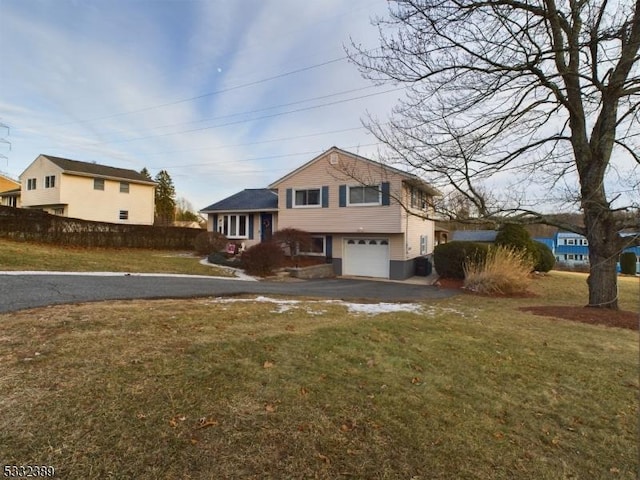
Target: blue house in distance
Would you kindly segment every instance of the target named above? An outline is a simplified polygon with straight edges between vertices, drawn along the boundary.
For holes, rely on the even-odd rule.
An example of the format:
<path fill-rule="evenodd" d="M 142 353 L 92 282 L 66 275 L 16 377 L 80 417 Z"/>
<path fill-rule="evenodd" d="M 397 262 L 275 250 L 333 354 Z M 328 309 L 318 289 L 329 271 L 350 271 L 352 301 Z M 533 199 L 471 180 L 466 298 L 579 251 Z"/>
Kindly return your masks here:
<path fill-rule="evenodd" d="M 589 263 L 589 244 L 587 239 L 582 235 L 570 232 L 557 232 L 553 238 L 534 238 L 534 240 L 545 244 L 550 248 L 559 264 L 572 268 L 581 267 L 588 267 Z M 636 272 L 640 274 L 640 246 L 631 246 L 624 249 L 624 252 L 631 252 L 635 253 L 637 259 L 636 266 Z M 640 235 L 636 233 L 623 233 L 622 236 L 631 238 Z M 620 266 L 618 262 L 618 271 L 620 271 Z"/>

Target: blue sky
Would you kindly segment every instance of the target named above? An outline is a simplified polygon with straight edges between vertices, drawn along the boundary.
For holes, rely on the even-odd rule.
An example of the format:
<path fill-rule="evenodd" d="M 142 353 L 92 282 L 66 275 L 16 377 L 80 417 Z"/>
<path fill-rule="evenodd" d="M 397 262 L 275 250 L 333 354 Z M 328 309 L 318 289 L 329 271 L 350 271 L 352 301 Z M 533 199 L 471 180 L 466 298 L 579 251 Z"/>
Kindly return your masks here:
<path fill-rule="evenodd" d="M 403 94 L 402 89 L 389 84 L 378 87 L 363 79 L 355 66 L 345 58 L 345 47 L 352 39 L 369 49 L 379 46 L 377 29 L 371 25 L 371 17 L 388 15 L 386 0 L 0 0 L 0 122 L 10 127 L 9 135 L 0 127 L 0 137 L 9 140 L 12 147 L 0 142 L 0 172 L 16 177 L 41 153 L 139 170 L 146 166 L 153 175 L 164 168 L 172 175 L 179 197 L 184 197 L 199 210 L 242 189 L 265 186 L 334 145 L 376 159 L 379 146 L 360 121 L 369 114 L 384 121 Z M 609 191 L 633 192 L 621 179 L 637 182 L 638 170 L 627 163 L 613 170 L 608 183 Z M 512 174 L 506 171 L 485 187 L 492 191 L 512 192 Z M 544 185 L 530 186 L 527 192 L 540 199 L 549 198 Z M 575 178 L 567 178 L 575 189 Z"/>
<path fill-rule="evenodd" d="M 0 143 L 0 171 L 16 177 L 41 153 L 139 170 L 146 166 L 153 174 L 164 168 L 172 175 L 179 196 L 187 198 L 197 210 L 244 188 L 263 187 L 333 145 L 367 156 L 375 156 L 378 147 L 359 121 L 369 112 L 384 117 L 402 93 L 389 86 L 376 87 L 362 78 L 356 68 L 343 57 L 350 38 L 367 46 L 376 47 L 378 35 L 369 18 L 388 12 L 385 0 L 328 0 L 304 2 L 297 0 L 0 0 L 0 122 L 11 127 L 8 137 L 3 129 L 0 135 L 11 142 L 11 149 Z"/>

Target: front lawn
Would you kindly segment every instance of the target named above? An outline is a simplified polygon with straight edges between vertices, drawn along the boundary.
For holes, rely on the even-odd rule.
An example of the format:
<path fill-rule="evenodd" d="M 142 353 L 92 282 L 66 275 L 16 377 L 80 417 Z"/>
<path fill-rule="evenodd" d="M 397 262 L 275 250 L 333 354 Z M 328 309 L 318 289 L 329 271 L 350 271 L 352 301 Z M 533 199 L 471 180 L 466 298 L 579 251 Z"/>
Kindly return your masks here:
<path fill-rule="evenodd" d="M 162 273 L 218 276 L 234 276 L 230 271 L 222 268 L 200 265 L 200 258 L 194 256 L 189 252 L 183 252 L 142 249 L 91 248 L 67 247 L 27 242 L 17 242 L 4 239 L 0 239 L 0 270 L 7 270 L 11 271 L 22 270 L 49 271 L 101 272 Z"/>
<path fill-rule="evenodd" d="M 546 318 L 519 311 L 519 306 L 584 303 L 581 277 L 554 273 L 533 283 L 538 296 L 524 299 L 499 299 L 465 295 L 418 306 L 419 310 L 377 314 L 349 310 L 349 304 L 307 300 L 300 303 L 229 299 L 128 301 L 52 307 L 1 315 L 2 332 L 0 336 L 0 451 L 5 465 L 53 465 L 60 479 L 354 478 L 455 479 L 555 479 L 635 478 L 638 470 L 638 332 Z M 638 280 L 621 283 L 623 308 L 637 310 Z"/>

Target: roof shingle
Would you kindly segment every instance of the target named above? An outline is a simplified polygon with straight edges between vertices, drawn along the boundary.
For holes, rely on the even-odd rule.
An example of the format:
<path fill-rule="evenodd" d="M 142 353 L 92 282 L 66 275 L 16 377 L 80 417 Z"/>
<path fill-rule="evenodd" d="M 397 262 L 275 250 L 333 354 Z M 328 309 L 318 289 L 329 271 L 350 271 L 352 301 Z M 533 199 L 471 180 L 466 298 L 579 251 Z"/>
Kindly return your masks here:
<path fill-rule="evenodd" d="M 85 162 L 42 154 L 46 158 L 66 172 L 71 173 L 77 173 L 128 180 L 142 183 L 153 184 L 154 182 L 138 172 L 134 170 L 112 167 L 89 162 Z"/>
<path fill-rule="evenodd" d="M 260 211 L 277 210 L 278 206 L 278 198 L 277 193 L 269 189 L 246 189 L 244 190 L 202 209 L 201 212 L 205 213 L 219 211 Z"/>

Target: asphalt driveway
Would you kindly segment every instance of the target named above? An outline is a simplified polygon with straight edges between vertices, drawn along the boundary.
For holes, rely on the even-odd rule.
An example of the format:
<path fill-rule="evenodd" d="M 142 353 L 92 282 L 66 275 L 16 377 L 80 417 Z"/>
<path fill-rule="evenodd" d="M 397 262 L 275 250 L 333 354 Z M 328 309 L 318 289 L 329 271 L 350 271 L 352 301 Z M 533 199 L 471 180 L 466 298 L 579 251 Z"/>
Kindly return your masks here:
<path fill-rule="evenodd" d="M 201 277 L 122 274 L 99 275 L 91 274 L 53 274 L 45 272 L 18 273 L 12 272 L 0 272 L 0 313 L 50 305 L 121 299 L 182 298 L 247 294 L 302 296 L 349 300 L 396 302 L 409 301 L 424 301 L 452 296 L 457 292 L 432 286 L 353 279 L 323 279 L 294 282 L 273 282 L 269 281 L 253 282 L 239 280 Z"/>

